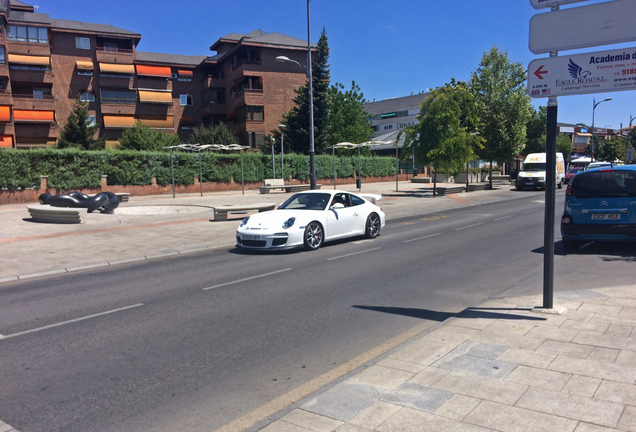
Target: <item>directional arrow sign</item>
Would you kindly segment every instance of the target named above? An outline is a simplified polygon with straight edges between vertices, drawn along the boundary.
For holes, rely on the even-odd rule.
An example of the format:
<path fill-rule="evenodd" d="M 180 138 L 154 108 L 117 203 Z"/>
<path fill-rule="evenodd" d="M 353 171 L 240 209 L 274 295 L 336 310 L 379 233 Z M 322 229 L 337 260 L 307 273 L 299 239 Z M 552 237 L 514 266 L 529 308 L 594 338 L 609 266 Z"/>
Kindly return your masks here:
<path fill-rule="evenodd" d="M 533 8 L 538 9 L 546 8 L 554 6 L 580 2 L 589 0 L 529 0 Z"/>
<path fill-rule="evenodd" d="M 574 95 L 631 90 L 636 90 L 636 47 L 624 49 L 619 49 L 582 54 L 543 58 L 531 61 L 528 67 L 528 94 L 534 98 L 557 96 Z"/>
<path fill-rule="evenodd" d="M 606 2 L 533 15 L 530 21 L 530 27 L 529 48 L 532 53 L 537 54 L 625 42 L 636 41 L 636 0 L 616 0 Z"/>

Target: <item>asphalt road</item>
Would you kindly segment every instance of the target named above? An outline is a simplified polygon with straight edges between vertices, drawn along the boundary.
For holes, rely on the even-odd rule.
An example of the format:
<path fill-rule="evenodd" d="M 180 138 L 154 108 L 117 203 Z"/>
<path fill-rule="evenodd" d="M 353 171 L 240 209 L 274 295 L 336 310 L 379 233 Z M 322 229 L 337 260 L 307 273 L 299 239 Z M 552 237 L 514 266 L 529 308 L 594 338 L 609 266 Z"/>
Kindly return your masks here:
<path fill-rule="evenodd" d="M 4 285 L 0 288 L 0 333 L 7 337 L 0 341 L 0 418 L 22 432 L 71 431 L 207 431 L 217 429 L 286 394 L 293 401 L 364 362 L 406 338 L 492 296 L 534 294 L 542 289 L 543 193 L 529 193 L 521 199 L 390 221 L 378 239 L 337 242 L 315 252 L 239 253 L 232 248 L 109 269 Z M 632 282 L 629 272 L 636 256 L 632 247 L 587 246 L 578 254 L 565 256 L 557 243 L 555 262 L 555 285 L 559 290 L 576 289 L 591 283 L 601 286 Z M 563 194 L 557 194 L 557 209 L 562 207 Z"/>

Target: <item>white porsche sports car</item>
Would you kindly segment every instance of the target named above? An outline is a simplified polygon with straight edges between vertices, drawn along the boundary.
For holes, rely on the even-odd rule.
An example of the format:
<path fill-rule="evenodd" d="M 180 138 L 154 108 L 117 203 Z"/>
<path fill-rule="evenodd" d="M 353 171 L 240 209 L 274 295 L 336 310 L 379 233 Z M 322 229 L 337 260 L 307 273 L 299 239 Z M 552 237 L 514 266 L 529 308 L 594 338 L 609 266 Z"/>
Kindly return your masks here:
<path fill-rule="evenodd" d="M 258 213 L 243 219 L 236 232 L 236 246 L 240 248 L 259 249 L 279 249 L 303 247 L 307 250 L 317 250 L 324 242 L 349 237 L 363 235 L 368 238 L 376 238 L 385 224 L 385 213 L 374 203 L 381 195 L 358 195 L 343 191 L 310 191 L 297 193 L 291 196 L 275 210 Z"/>

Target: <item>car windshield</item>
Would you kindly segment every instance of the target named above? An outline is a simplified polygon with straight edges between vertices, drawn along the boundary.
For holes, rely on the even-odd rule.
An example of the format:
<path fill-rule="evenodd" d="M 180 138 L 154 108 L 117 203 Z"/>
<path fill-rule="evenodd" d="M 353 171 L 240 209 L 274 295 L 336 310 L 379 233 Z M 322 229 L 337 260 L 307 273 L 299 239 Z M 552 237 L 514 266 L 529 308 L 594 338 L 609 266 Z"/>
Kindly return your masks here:
<path fill-rule="evenodd" d="M 522 167 L 522 171 L 527 171 L 525 172 L 532 171 L 545 171 L 546 169 L 546 163 L 528 162 L 529 163 L 524 163 Z"/>
<path fill-rule="evenodd" d="M 591 171 L 575 176 L 572 182 L 572 194 L 577 198 L 595 198 L 636 196 L 636 171 L 622 171 L 609 169 L 605 170 Z"/>
<path fill-rule="evenodd" d="M 306 193 L 298 193 L 292 196 L 279 206 L 278 209 L 297 210 L 325 210 L 329 202 L 331 195 L 327 193 L 322 193 L 308 192 Z"/>

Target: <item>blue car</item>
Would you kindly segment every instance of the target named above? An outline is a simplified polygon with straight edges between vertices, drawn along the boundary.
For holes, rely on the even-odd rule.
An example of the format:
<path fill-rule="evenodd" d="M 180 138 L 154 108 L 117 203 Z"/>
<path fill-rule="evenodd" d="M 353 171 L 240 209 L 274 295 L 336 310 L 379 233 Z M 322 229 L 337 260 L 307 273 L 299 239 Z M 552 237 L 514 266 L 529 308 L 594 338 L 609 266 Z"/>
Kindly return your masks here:
<path fill-rule="evenodd" d="M 564 211 L 561 221 L 561 233 L 564 246 L 567 252 L 576 251 L 584 242 L 597 241 L 636 241 L 636 165 L 621 165 L 599 168 L 595 168 L 578 173 L 571 181 L 567 188 Z"/>

